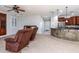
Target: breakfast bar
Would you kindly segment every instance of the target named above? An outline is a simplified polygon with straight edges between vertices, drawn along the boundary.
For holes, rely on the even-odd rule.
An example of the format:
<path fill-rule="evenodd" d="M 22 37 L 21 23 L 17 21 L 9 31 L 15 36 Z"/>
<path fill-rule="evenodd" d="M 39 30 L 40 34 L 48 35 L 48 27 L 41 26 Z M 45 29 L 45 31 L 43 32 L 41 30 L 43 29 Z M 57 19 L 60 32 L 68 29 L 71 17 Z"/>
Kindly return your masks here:
<path fill-rule="evenodd" d="M 64 28 L 51 28 L 51 35 L 57 37 L 57 38 L 61 38 L 69 40 L 78 41 L 79 39 L 79 28 L 77 27 L 66 27 Z"/>

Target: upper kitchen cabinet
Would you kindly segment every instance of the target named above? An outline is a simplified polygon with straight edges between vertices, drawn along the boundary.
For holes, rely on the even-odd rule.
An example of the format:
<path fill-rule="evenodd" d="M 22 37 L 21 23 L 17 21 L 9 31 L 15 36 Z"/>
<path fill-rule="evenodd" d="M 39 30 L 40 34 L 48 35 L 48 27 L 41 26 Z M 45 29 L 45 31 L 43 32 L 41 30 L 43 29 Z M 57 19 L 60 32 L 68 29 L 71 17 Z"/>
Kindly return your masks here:
<path fill-rule="evenodd" d="M 71 26 L 72 25 L 76 25 L 76 16 L 73 16 L 72 18 L 71 16 L 69 20 L 71 21 L 69 21 Z"/>
<path fill-rule="evenodd" d="M 79 25 L 79 16 L 76 16 L 76 24 Z"/>
<path fill-rule="evenodd" d="M 76 25 L 76 16 L 72 16 L 74 17 L 66 18 L 67 20 L 68 21 L 64 23 L 67 25 Z"/>
<path fill-rule="evenodd" d="M 61 22 L 65 22 L 65 25 L 79 25 L 79 16 L 73 16 L 68 18 L 60 17 L 59 16 L 58 21 Z M 67 23 L 66 21 L 67 19 Z"/>
<path fill-rule="evenodd" d="M 79 25 L 79 16 L 73 16 L 67 19 L 68 22 L 65 22 L 66 25 Z"/>

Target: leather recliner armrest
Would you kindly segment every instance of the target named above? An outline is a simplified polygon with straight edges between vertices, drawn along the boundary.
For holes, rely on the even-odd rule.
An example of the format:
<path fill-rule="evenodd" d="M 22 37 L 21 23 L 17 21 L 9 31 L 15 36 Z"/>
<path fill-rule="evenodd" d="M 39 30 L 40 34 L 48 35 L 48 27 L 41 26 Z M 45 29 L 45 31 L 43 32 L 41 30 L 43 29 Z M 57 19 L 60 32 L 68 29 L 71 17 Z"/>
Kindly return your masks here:
<path fill-rule="evenodd" d="M 5 41 L 8 42 L 15 42 L 17 41 L 13 38 L 6 38 Z"/>

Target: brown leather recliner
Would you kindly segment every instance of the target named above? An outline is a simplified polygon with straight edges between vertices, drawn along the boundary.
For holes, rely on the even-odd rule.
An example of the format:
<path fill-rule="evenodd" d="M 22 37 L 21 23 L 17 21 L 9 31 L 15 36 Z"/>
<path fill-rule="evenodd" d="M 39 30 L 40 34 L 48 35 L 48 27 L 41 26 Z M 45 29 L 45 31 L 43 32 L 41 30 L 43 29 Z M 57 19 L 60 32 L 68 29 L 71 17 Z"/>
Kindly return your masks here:
<path fill-rule="evenodd" d="M 33 29 L 33 32 L 30 39 L 31 41 L 34 40 L 35 37 L 38 29 L 39 28 L 35 25 L 26 25 L 25 24 L 24 29 L 31 28 Z"/>
<path fill-rule="evenodd" d="M 30 40 L 31 34 L 32 36 L 33 29 L 29 29 L 25 30 L 19 30 L 16 35 L 15 38 L 9 38 L 5 39 L 6 43 L 6 50 L 12 51 L 13 52 L 17 52 L 21 50 L 21 49 L 27 45 L 28 45 L 28 44 Z"/>

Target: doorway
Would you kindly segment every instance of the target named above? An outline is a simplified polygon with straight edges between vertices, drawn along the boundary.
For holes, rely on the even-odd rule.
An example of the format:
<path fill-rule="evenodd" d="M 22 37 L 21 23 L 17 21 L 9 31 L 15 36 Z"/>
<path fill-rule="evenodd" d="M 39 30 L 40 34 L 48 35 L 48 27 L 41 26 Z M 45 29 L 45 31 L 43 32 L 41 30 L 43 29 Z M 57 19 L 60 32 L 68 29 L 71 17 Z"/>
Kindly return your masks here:
<path fill-rule="evenodd" d="M 50 33 L 51 23 L 51 18 L 49 17 L 43 17 L 44 27 L 44 33 Z"/>
<path fill-rule="evenodd" d="M 44 31 L 50 31 L 50 26 L 51 26 L 50 22 L 51 24 L 50 20 L 46 20 L 45 22 L 44 20 Z"/>

